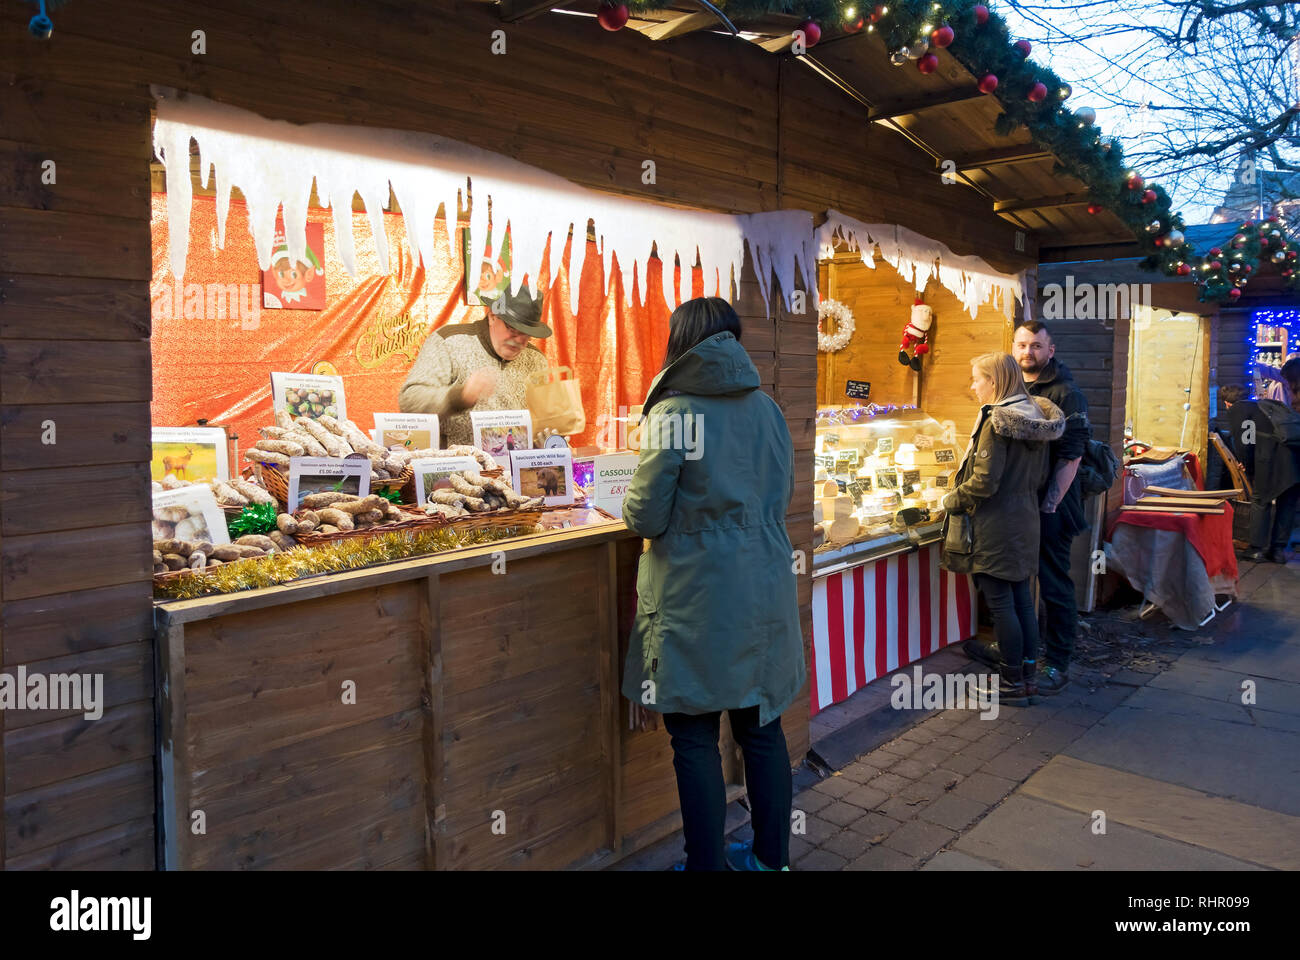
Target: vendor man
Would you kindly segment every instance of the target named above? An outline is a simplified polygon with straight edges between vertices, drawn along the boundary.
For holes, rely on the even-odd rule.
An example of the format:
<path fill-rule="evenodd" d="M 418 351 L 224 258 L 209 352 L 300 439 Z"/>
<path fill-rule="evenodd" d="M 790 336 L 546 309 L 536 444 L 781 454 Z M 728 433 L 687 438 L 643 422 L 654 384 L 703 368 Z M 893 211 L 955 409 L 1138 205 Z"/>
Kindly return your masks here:
<path fill-rule="evenodd" d="M 544 354 L 529 342 L 531 338 L 548 338 L 553 331 L 541 321 L 542 297 L 534 300 L 525 281 L 518 294 L 512 295 L 508 289 L 488 305 L 488 318 L 473 323 L 445 325 L 427 338 L 399 394 L 400 412 L 438 413 L 445 445 L 473 443 L 470 411 L 526 409 L 526 388 L 531 375 L 548 367 Z"/>

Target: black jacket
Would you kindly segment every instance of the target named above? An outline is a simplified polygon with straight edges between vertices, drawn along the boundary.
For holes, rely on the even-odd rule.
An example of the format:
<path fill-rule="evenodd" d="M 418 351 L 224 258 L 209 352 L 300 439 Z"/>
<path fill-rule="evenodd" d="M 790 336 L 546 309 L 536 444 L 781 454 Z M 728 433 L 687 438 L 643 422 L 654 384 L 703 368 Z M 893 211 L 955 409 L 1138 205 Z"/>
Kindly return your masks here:
<path fill-rule="evenodd" d="M 1262 399 L 1250 404 L 1246 402 L 1234 404 L 1230 412 L 1236 413 L 1239 407 L 1247 407 L 1242 412 L 1242 420 L 1248 419 L 1249 407 L 1254 406 L 1255 436 L 1253 463 L 1253 481 L 1257 499 L 1267 502 L 1279 496 L 1300 482 L 1300 450 L 1285 443 L 1285 436 L 1300 433 L 1300 415 L 1285 405 L 1272 400 Z"/>
<path fill-rule="evenodd" d="M 1045 495 L 1059 462 L 1081 458 L 1091 437 L 1091 430 L 1087 417 L 1087 401 L 1076 385 L 1068 368 L 1053 357 L 1035 382 L 1024 385 L 1031 396 L 1046 398 L 1062 411 L 1066 419 L 1064 434 L 1050 444 L 1048 477 L 1040 490 Z M 1075 535 L 1087 527 L 1083 509 L 1080 479 L 1078 473 L 1056 510 L 1062 515 L 1063 533 Z"/>
<path fill-rule="evenodd" d="M 1256 447 L 1255 438 L 1245 436 L 1247 422 L 1253 423 L 1256 429 L 1268 421 L 1262 415 L 1256 402 L 1252 400 L 1242 400 L 1231 405 L 1224 415 L 1228 422 L 1231 435 L 1230 447 L 1234 455 L 1240 463 L 1247 476 L 1253 483 L 1255 479 Z"/>

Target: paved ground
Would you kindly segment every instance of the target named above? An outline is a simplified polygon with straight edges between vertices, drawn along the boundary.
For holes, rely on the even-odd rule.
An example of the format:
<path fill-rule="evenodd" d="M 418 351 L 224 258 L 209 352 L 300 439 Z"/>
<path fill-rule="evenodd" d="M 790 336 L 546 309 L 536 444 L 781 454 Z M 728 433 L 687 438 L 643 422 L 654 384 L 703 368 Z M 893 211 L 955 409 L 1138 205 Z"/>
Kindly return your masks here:
<path fill-rule="evenodd" d="M 1300 561 L 1284 566 L 1242 564 L 1239 601 L 1196 634 L 1134 620 L 1132 612 L 1090 618 L 1070 689 L 1029 708 L 1003 707 L 995 720 L 965 709 L 919 715 L 890 709 L 888 683 L 877 683 L 815 719 L 814 748 L 831 754 L 835 772 L 823 778 L 805 770 L 797 780 L 794 808 L 805 814 L 805 832 L 791 839 L 794 870 L 1142 869 L 1197 870 L 1299 869 L 1300 861 Z M 624 869 L 662 869 L 681 855 L 680 834 L 623 865 Z M 945 650 L 924 662 L 925 671 L 972 669 L 957 650 Z M 850 744 L 866 736 L 870 745 L 855 753 Z M 748 840 L 750 827 L 743 822 L 733 835 Z M 891 738 L 877 746 L 870 740 L 892 729 Z M 734 822 L 747 819 L 737 808 Z"/>

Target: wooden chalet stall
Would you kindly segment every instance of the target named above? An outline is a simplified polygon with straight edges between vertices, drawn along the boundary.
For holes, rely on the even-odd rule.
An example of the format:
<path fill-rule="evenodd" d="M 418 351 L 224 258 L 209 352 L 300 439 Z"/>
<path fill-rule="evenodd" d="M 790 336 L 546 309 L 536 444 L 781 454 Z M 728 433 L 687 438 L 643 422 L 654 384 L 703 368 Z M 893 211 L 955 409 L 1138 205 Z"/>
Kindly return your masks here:
<path fill-rule="evenodd" d="M 668 739 L 662 730 L 633 731 L 618 689 L 640 545 L 618 523 L 554 531 L 502 543 L 509 576 L 494 576 L 491 546 L 467 548 L 268 588 L 154 605 L 150 576 L 151 405 L 166 401 L 150 367 L 157 205 L 151 182 L 153 87 L 171 88 L 277 120 L 435 133 L 487 149 L 593 190 L 681 209 L 737 215 L 803 209 L 820 223 L 831 209 L 864 224 L 897 224 L 1008 274 L 1033 273 L 1040 244 L 1104 224 L 1075 216 L 1080 190 L 1022 135 L 993 136 L 994 102 L 976 99 L 970 75 L 945 56 L 934 77 L 892 69 L 877 35 L 840 36 L 802 59 L 786 55 L 793 17 L 746 25 L 756 43 L 707 30 L 697 11 L 671 11 L 611 35 L 592 20 L 526 4 L 322 0 L 308 16 L 250 0 L 126 1 L 63 7 L 47 42 L 26 34 L 27 9 L 11 4 L 0 21 L 0 241 L 0 669 L 104 673 L 104 715 L 0 713 L 0 866 L 8 868 L 568 867 L 606 864 L 675 828 L 677 800 Z M 751 249 L 735 279 L 746 347 L 788 422 L 799 462 L 788 522 L 793 547 L 812 555 L 815 421 L 820 400 L 816 316 L 789 310 L 778 288 L 764 303 Z M 942 317 L 916 396 L 959 424 L 969 422 L 963 356 L 1005 345 L 1010 322 L 979 310 L 971 321 Z M 903 286 L 860 315 L 859 330 L 893 340 L 907 316 Z M 783 717 L 793 764 L 809 750 L 806 693 Z M 811 639 L 813 576 L 800 577 L 801 620 Z M 733 796 L 744 788 L 736 751 L 723 749 Z M 509 53 L 493 54 L 491 36 L 505 24 Z M 946 157 L 957 161 L 956 183 L 940 179 Z M 344 681 L 355 682 L 356 703 L 339 698 Z"/>

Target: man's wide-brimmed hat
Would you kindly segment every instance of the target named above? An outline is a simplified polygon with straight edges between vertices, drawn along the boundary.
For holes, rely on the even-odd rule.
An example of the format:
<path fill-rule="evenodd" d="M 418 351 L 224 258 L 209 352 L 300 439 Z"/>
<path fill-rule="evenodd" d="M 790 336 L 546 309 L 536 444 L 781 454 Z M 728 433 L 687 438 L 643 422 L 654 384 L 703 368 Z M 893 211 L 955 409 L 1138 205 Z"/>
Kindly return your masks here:
<path fill-rule="evenodd" d="M 513 329 L 534 338 L 546 338 L 552 335 L 552 329 L 541 321 L 542 297 L 533 298 L 526 281 L 520 288 L 518 294 L 511 294 L 508 289 L 502 293 L 494 300 L 489 300 L 480 293 L 479 298 L 489 309 L 496 316 Z"/>

